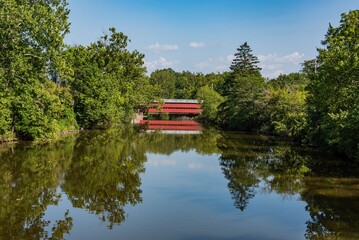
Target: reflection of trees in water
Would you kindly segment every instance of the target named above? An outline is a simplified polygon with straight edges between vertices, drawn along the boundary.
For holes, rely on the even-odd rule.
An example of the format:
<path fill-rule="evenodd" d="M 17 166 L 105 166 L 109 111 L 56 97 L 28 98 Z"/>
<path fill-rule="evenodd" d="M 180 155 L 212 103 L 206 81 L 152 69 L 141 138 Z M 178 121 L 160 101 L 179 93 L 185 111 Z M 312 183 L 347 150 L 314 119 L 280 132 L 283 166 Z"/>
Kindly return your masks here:
<path fill-rule="evenodd" d="M 201 135 L 167 135 L 159 133 L 147 134 L 139 134 L 130 128 L 96 132 L 84 132 L 75 140 L 75 136 L 46 146 L 26 148 L 18 146 L 13 149 L 9 148 L 0 151 L 0 239 L 34 239 L 47 238 L 60 239 L 72 229 L 71 212 L 63 212 L 64 216 L 55 222 L 50 222 L 43 218 L 47 207 L 51 205 L 57 205 L 61 195 L 55 192 L 60 181 L 62 189 L 68 196 L 74 207 L 84 208 L 90 212 L 99 215 L 102 220 L 108 222 L 110 227 L 125 220 L 124 205 L 141 203 L 140 174 L 144 172 L 145 152 L 168 154 L 178 150 L 185 151 L 195 150 L 199 154 L 221 153 L 220 164 L 224 175 L 228 180 L 228 187 L 237 208 L 244 211 L 254 196 L 260 192 L 275 192 L 285 197 L 298 196 L 307 203 L 306 209 L 311 216 L 307 223 L 307 231 L 305 237 L 309 239 L 333 239 L 338 238 L 359 239 L 359 166 L 347 166 L 344 161 L 329 161 L 331 156 L 312 155 L 305 149 L 264 136 L 229 133 L 221 133 L 212 130 L 206 131 Z"/>
<path fill-rule="evenodd" d="M 308 211 L 311 218 L 306 223 L 307 225 L 306 238 L 311 239 L 359 239 L 359 180 L 351 178 L 331 178 L 327 179 L 319 178 L 310 178 L 306 180 L 306 189 L 301 195 L 302 199 L 307 202 L 306 212 Z"/>
<path fill-rule="evenodd" d="M 52 222 L 45 219 L 46 208 L 51 205 L 57 205 L 62 196 L 55 191 L 61 181 L 63 190 L 67 194 L 74 207 L 83 208 L 101 216 L 101 220 L 109 222 L 109 227 L 124 220 L 125 214 L 123 207 L 127 204 L 135 204 L 141 201 L 141 184 L 140 173 L 144 172 L 145 153 L 146 145 L 141 142 L 141 137 L 130 130 L 111 130 L 103 132 L 84 132 L 76 140 L 76 136 L 70 136 L 62 140 L 49 145 L 32 147 L 19 146 L 14 148 L 0 149 L 0 239 L 62 239 L 65 234 L 70 232 L 72 225 L 71 212 L 65 211 L 63 218 Z"/>
<path fill-rule="evenodd" d="M 67 212 L 64 212 L 64 218 L 52 223 L 44 218 L 44 214 L 48 206 L 53 205 L 57 205 L 61 195 L 56 193 L 56 191 L 62 171 L 66 169 L 71 158 L 74 137 L 69 137 L 63 142 L 59 142 L 44 146 L 29 147 L 19 146 L 12 148 L 3 149 L 0 154 L 0 239 L 61 239 L 62 239 L 64 234 L 69 232 L 72 227 L 72 219 Z"/>
<path fill-rule="evenodd" d="M 270 175 L 268 171 L 268 164 L 271 159 L 267 156 L 273 151 L 271 147 L 268 146 L 268 142 L 272 139 L 260 136 L 230 133 L 224 133 L 218 142 L 218 146 L 222 153 L 220 160 L 220 164 L 225 177 L 229 180 L 228 187 L 237 208 L 243 211 L 249 203 L 250 199 L 254 197 L 259 187 L 259 183 Z"/>
<path fill-rule="evenodd" d="M 311 239 L 359 239 L 359 169 L 358 165 L 346 161 L 342 159 L 335 159 L 331 156 L 320 156 L 316 155 L 310 162 L 311 175 L 304 179 L 305 188 L 301 195 L 301 199 L 307 202 L 306 209 L 310 215 L 310 219 L 306 222 L 307 226 L 306 238 Z"/>
<path fill-rule="evenodd" d="M 252 198 L 259 192 L 275 192 L 285 197 L 299 194 L 301 199 L 307 202 L 306 211 L 310 213 L 311 219 L 307 221 L 307 230 L 305 237 L 309 239 L 359 239 L 359 167 L 351 165 L 342 160 L 336 161 L 331 161 L 332 156 L 315 153 L 293 145 L 291 146 L 284 142 L 277 142 L 269 138 L 252 135 L 224 134 L 217 144 L 222 153 L 220 164 L 225 177 L 229 180 L 228 187 L 237 208 L 243 211 L 247 206 Z"/>
<path fill-rule="evenodd" d="M 125 212 L 123 207 L 128 204 L 134 205 L 142 201 L 140 187 L 141 183 L 140 174 L 145 171 L 144 166 L 146 159 L 144 149 L 141 149 L 141 143 L 140 136 L 130 131 L 124 131 L 112 129 L 96 134 L 92 132 L 83 134 L 77 139 L 72 160 L 71 165 L 65 176 L 65 180 L 62 186 L 63 191 L 67 193 L 69 199 L 72 203 L 74 207 L 86 209 L 91 212 L 101 216 L 101 220 L 109 222 L 109 227 L 112 228 L 113 224 L 118 224 L 125 220 Z"/>
<path fill-rule="evenodd" d="M 194 150 L 200 154 L 214 154 L 219 152 L 217 146 L 217 142 L 220 135 L 218 131 L 211 129 L 205 129 L 199 134 L 163 134 L 160 130 L 152 133 L 144 133 L 142 136 L 146 145 L 146 151 L 159 154 L 164 154 L 169 155 L 176 151 L 189 152 L 187 151 Z"/>
<path fill-rule="evenodd" d="M 251 171 L 249 166 L 248 166 L 251 162 L 245 159 L 236 158 L 232 156 L 222 156 L 220 159 L 220 163 L 222 167 L 222 170 L 226 178 L 229 180 L 228 187 L 234 201 L 236 207 L 243 211 L 249 203 L 249 200 L 255 196 L 255 192 L 258 185 L 259 181 L 255 173 Z"/>

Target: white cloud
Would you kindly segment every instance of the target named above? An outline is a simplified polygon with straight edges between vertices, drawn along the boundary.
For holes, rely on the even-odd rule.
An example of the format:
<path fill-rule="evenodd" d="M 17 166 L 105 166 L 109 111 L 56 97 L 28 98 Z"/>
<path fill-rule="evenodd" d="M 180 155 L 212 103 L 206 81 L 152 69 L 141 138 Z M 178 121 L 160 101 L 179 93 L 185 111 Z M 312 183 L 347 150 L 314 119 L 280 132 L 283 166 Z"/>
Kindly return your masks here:
<path fill-rule="evenodd" d="M 189 169 L 194 170 L 199 170 L 204 168 L 204 165 L 199 163 L 189 163 L 188 166 Z"/>
<path fill-rule="evenodd" d="M 231 63 L 235 57 L 233 54 L 227 56 L 227 61 L 229 61 Z"/>
<path fill-rule="evenodd" d="M 262 73 L 265 77 L 270 78 L 274 78 L 280 75 L 281 74 L 289 73 L 294 71 L 298 71 L 300 68 L 300 63 L 304 61 L 304 54 L 302 54 L 298 52 L 294 52 L 289 54 L 282 56 L 275 54 L 262 55 L 258 55 L 258 58 L 260 62 L 259 67 L 263 68 L 262 69 Z"/>
<path fill-rule="evenodd" d="M 260 67 L 264 70 L 277 70 L 281 68 L 282 68 L 283 64 L 278 64 L 274 63 L 276 64 L 260 64 Z"/>
<path fill-rule="evenodd" d="M 304 54 L 300 54 L 299 52 L 294 52 L 287 55 L 281 56 L 276 55 L 278 54 L 259 55 L 258 56 L 259 61 L 262 62 L 268 62 L 283 63 L 287 63 L 298 64 L 302 62 L 304 58 Z"/>
<path fill-rule="evenodd" d="M 192 63 L 188 62 L 182 62 L 172 59 L 168 59 L 162 55 L 157 58 L 149 60 L 145 60 L 145 65 L 147 69 L 148 74 L 158 69 L 171 68 L 179 71 L 183 70 L 182 65 L 184 63 L 190 64 L 184 70 L 189 70 L 195 72 L 209 73 L 214 72 L 220 72 L 229 71 L 230 66 L 234 58 L 233 54 L 225 56 L 217 57 L 213 57 Z M 304 62 L 304 54 L 295 51 L 285 55 L 279 55 L 275 53 L 264 55 L 257 55 L 260 62 L 258 65 L 262 69 L 261 72 L 264 77 L 269 78 L 274 78 L 282 74 L 288 74 L 292 72 L 298 72 L 301 68 L 300 63 Z"/>
<path fill-rule="evenodd" d="M 152 50 L 158 53 L 165 51 L 173 51 L 178 50 L 178 45 L 176 44 L 166 44 L 162 45 L 157 42 L 158 43 L 156 43 L 152 45 L 148 46 L 148 49 Z"/>
<path fill-rule="evenodd" d="M 217 72 L 221 72 L 229 70 L 229 67 L 234 57 L 234 55 L 228 55 L 227 57 L 211 58 L 207 59 L 207 60 L 196 63 L 194 65 L 196 69 L 196 71 L 205 72 L 203 73 Z"/>
<path fill-rule="evenodd" d="M 294 52 L 290 54 L 285 56 L 281 59 L 284 62 L 289 62 L 295 64 L 299 64 L 299 63 L 303 62 L 304 54 L 301 54 L 297 52 Z"/>
<path fill-rule="evenodd" d="M 282 74 L 284 74 L 284 70 L 282 69 L 275 69 L 277 70 L 273 70 L 266 72 L 268 73 L 263 73 L 264 76 L 270 79 L 275 78 Z"/>
<path fill-rule="evenodd" d="M 154 167 L 163 166 L 174 166 L 176 165 L 176 161 L 171 159 L 151 159 L 153 160 L 149 160 L 148 163 L 149 164 L 153 165 Z"/>
<path fill-rule="evenodd" d="M 220 43 L 214 43 L 198 42 L 193 42 L 189 43 L 189 45 L 191 48 L 218 48 L 224 46 Z"/>
<path fill-rule="evenodd" d="M 203 72 L 212 72 L 223 71 L 227 69 L 228 67 L 229 66 L 225 64 L 223 60 L 219 59 L 218 59 L 208 58 L 210 59 L 200 62 L 194 64 L 196 69 L 197 70 Z"/>
<path fill-rule="evenodd" d="M 206 44 L 203 42 L 192 42 L 188 45 L 192 48 L 202 48 L 206 47 Z"/>
<path fill-rule="evenodd" d="M 155 70 L 160 69 L 167 68 L 171 68 L 175 66 L 178 62 L 179 61 L 172 60 L 174 61 L 168 60 L 164 57 L 160 56 L 159 59 L 154 60 L 150 61 L 146 61 L 145 59 L 145 65 L 149 73 Z"/>
<path fill-rule="evenodd" d="M 259 55 L 257 56 L 259 61 L 261 62 L 272 61 L 277 58 L 277 55 L 275 54 L 269 54 L 267 55 Z"/>

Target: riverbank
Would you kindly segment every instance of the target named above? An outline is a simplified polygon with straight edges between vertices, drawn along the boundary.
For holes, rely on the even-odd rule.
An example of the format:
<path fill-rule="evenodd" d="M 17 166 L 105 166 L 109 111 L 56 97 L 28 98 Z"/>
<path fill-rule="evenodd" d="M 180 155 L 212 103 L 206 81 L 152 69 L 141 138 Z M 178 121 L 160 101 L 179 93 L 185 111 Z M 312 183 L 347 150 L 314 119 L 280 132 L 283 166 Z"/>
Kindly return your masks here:
<path fill-rule="evenodd" d="M 69 130 L 61 132 L 54 134 L 53 135 L 51 138 L 42 138 L 34 140 L 24 140 L 16 138 L 10 139 L 0 139 L 0 147 L 4 145 L 11 144 L 15 144 L 21 142 L 30 142 L 28 143 L 35 142 L 35 143 L 42 142 L 48 142 L 52 141 L 58 137 L 66 136 L 67 135 L 76 134 L 81 132 L 85 130 L 81 129 L 78 129 L 80 130 Z"/>

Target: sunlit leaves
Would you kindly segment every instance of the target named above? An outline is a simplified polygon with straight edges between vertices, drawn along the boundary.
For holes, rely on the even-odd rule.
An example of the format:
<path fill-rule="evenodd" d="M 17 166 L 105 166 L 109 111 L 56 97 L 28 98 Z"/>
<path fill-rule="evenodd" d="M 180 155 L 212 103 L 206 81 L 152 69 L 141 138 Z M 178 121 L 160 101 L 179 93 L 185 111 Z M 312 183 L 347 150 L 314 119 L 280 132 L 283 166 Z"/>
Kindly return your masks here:
<path fill-rule="evenodd" d="M 220 104 L 224 101 L 224 98 L 218 93 L 214 90 L 212 89 L 208 86 L 204 86 L 198 90 L 197 97 L 197 99 L 201 102 L 203 110 L 202 114 L 202 118 L 206 121 L 210 123 L 216 123 L 217 119 L 218 108 Z"/>
<path fill-rule="evenodd" d="M 102 127 L 122 122 L 126 118 L 130 119 L 135 110 L 138 105 L 146 101 L 146 88 L 148 81 L 144 76 L 143 55 L 136 51 L 130 52 L 126 49 L 128 41 L 128 37 L 112 28 L 110 30 L 111 34 L 102 36 L 100 40 L 87 47 L 80 46 L 69 48 L 66 55 L 71 62 L 74 70 L 74 80 L 70 83 L 74 97 L 75 102 L 74 107 L 77 120 L 80 126 L 85 128 Z"/>
<path fill-rule="evenodd" d="M 62 99 L 62 93 L 68 90 L 60 85 L 67 80 L 69 70 L 64 60 L 62 52 L 64 47 L 63 38 L 69 29 L 67 4 L 65 0 L 35 1 L 26 0 L 18 1 L 1 1 L 0 8 L 1 12 L 0 17 L 0 66 L 0 95 L 3 96 L 4 108 L 0 110 L 4 115 L 4 125 L 1 125 L 1 138 L 17 137 L 25 139 L 32 139 L 52 136 L 55 132 L 77 128 L 71 111 L 72 106 L 66 104 L 71 102 L 71 96 L 66 95 L 66 99 Z"/>
<path fill-rule="evenodd" d="M 358 156 L 358 150 L 359 138 L 357 125 L 359 119 L 356 113 L 359 105 L 359 60 L 359 34 L 359 11 L 355 10 L 342 14 L 342 18 L 338 27 L 334 27 L 330 26 L 323 42 L 324 47 L 319 50 L 319 55 L 317 61 L 319 65 L 315 73 L 310 76 L 312 81 L 309 86 L 309 109 L 311 120 L 312 138 L 321 144 L 353 157 Z"/>

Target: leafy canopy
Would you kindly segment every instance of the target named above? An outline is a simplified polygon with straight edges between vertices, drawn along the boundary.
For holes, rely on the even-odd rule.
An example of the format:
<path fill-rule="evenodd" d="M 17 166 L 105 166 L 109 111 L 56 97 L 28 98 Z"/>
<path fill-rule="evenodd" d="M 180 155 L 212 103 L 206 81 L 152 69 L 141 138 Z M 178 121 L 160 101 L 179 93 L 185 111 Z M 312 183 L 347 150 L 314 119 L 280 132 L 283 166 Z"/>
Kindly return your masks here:
<path fill-rule="evenodd" d="M 330 26 L 323 42 L 323 48 L 318 50 L 319 54 L 316 60 L 318 64 L 315 74 L 311 74 L 311 81 L 308 88 L 310 93 L 308 101 L 308 108 L 311 119 L 311 130 L 313 140 L 353 157 L 359 158 L 359 58 L 359 9 L 342 14 L 340 26 L 336 27 Z"/>

